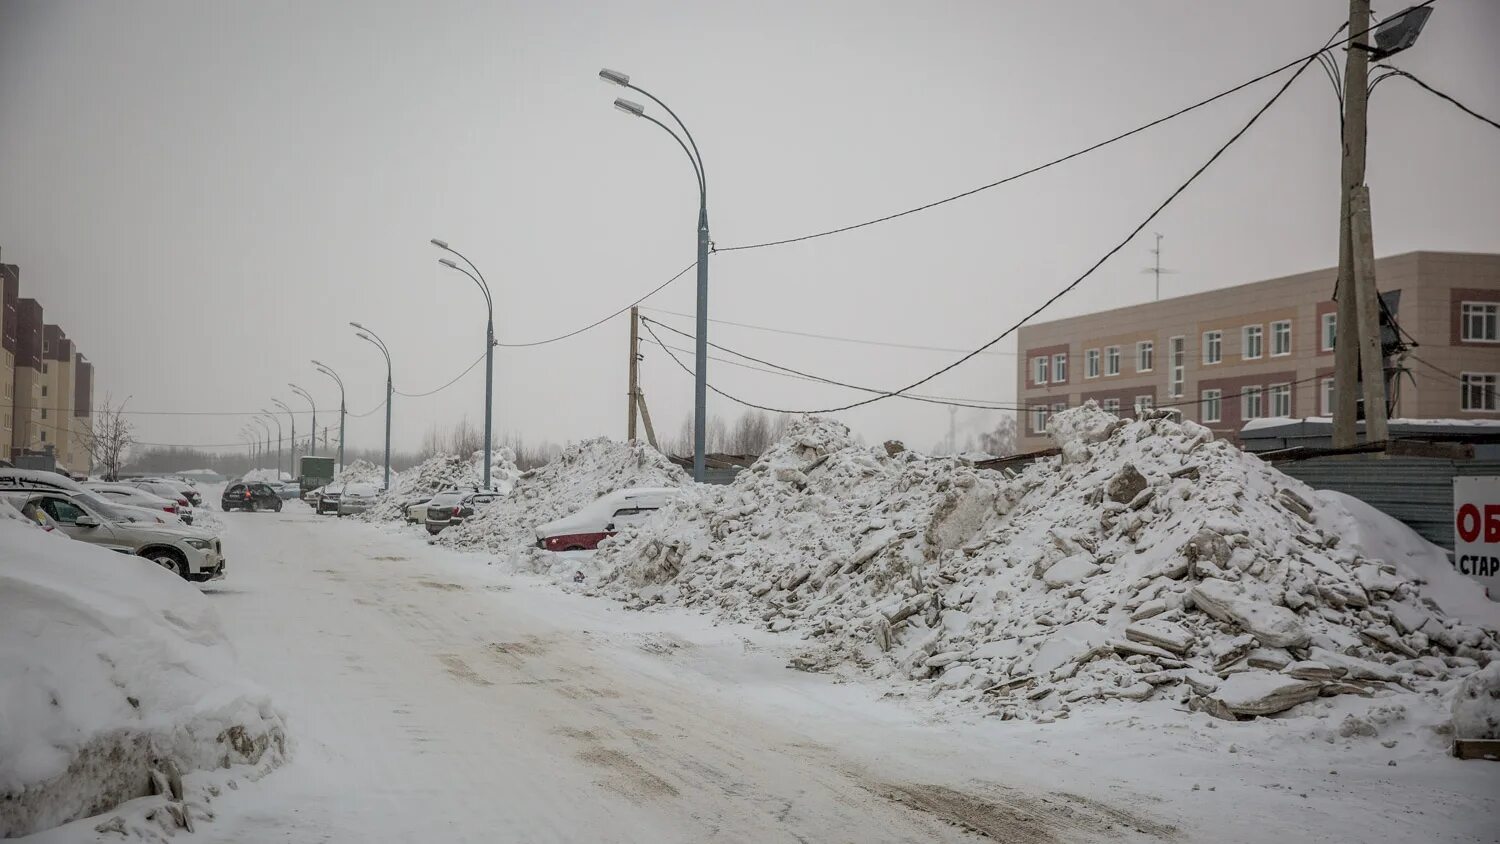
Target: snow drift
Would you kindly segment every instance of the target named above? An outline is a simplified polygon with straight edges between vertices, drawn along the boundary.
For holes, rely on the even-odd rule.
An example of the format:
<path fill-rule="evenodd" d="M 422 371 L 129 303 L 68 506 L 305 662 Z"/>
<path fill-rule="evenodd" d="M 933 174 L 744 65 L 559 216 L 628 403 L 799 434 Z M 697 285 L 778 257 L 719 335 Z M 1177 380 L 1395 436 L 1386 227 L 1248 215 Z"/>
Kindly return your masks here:
<path fill-rule="evenodd" d="M 379 483 L 383 481 L 383 466 L 378 466 L 367 460 L 360 458 L 336 471 L 333 479 L 333 483 Z"/>
<path fill-rule="evenodd" d="M 648 446 L 598 438 L 572 444 L 542 467 L 519 475 L 510 494 L 492 503 L 462 523 L 439 534 L 440 543 L 454 547 L 483 549 L 491 552 L 533 547 L 536 540 L 534 529 L 538 525 L 569 515 L 605 494 L 628 487 L 654 487 L 675 486 L 688 483 L 687 475 L 658 451 Z"/>
<path fill-rule="evenodd" d="M 0 837 L 23 835 L 106 810 L 121 802 L 151 793 L 153 786 L 183 773 L 244 763 L 274 765 L 283 758 L 285 737 L 282 717 L 263 692 L 236 676 L 234 655 L 206 598 L 194 587 L 145 560 L 76 542 L 12 519 L 0 518 L 0 727 Z"/>
<path fill-rule="evenodd" d="M 801 633 L 815 643 L 793 661 L 806 670 L 858 670 L 932 684 L 935 692 L 974 702 L 1006 717 L 1033 716 L 1090 701 L 1170 699 L 1227 719 L 1270 714 L 1322 695 L 1375 695 L 1442 684 L 1475 672 L 1500 650 L 1494 627 L 1468 624 L 1448 614 L 1440 596 L 1460 593 L 1465 585 L 1449 567 L 1379 559 L 1343 539 L 1351 521 L 1380 522 L 1371 535 L 1399 536 L 1382 514 L 1352 516 L 1306 487 L 1168 410 L 1129 422 L 1090 405 L 1054 415 L 1048 427 L 1063 454 L 1035 462 L 1017 475 L 978 470 L 960 459 L 923 457 L 893 445 L 872 449 L 856 445 L 843 425 L 817 417 L 798 420 L 779 443 L 727 487 L 695 487 L 651 521 L 605 542 L 595 562 L 606 572 L 599 588 L 634 598 L 710 608 L 728 618 Z"/>

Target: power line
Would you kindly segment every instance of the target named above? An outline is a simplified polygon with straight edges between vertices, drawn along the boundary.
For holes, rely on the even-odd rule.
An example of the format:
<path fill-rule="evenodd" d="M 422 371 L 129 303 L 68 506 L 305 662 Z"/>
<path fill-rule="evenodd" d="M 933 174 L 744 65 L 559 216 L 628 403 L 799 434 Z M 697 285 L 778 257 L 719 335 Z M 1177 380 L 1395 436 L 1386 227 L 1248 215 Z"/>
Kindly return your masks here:
<path fill-rule="evenodd" d="M 518 348 L 539 346 L 567 339 L 585 332 L 621 315 L 653 296 L 680 278 L 697 265 L 696 260 L 664 282 L 630 303 L 602 318 L 573 331 L 547 339 L 520 343 L 495 343 L 497 347 Z"/>
<path fill-rule="evenodd" d="M 1080 275 L 999 335 L 978 348 L 963 355 L 955 361 L 898 390 L 847 404 L 828 408 L 799 410 L 760 405 L 716 391 L 728 398 L 750 407 L 776 413 L 832 413 L 866 405 L 905 393 L 959 366 L 1003 340 L 1079 285 L 1122 249 L 1142 231 L 1190 186 L 1258 121 L 1316 59 L 1315 52 L 1287 79 L 1271 98 L 1256 111 L 1245 124 L 1223 144 L 1179 186 L 1120 241 Z"/>
<path fill-rule="evenodd" d="M 1399 76 L 1410 80 L 1428 92 L 1448 102 L 1465 113 L 1495 128 L 1500 130 L 1500 123 L 1475 111 L 1455 98 L 1435 88 L 1408 71 L 1385 64 L 1377 64 L 1376 67 L 1386 70 L 1388 73 L 1376 79 L 1372 86 L 1391 76 Z"/>
<path fill-rule="evenodd" d="M 479 363 L 485 359 L 485 354 L 482 354 L 466 368 L 456 376 L 440 386 L 429 391 L 417 393 L 406 393 L 399 390 L 391 389 L 395 394 L 412 398 L 429 396 L 441 391 L 451 386 L 464 377 L 476 367 Z M 385 403 L 382 401 L 381 406 Z"/>
<path fill-rule="evenodd" d="M 840 342 L 911 350 L 956 353 L 964 353 L 967 349 L 900 343 L 830 335 L 764 326 L 719 319 L 709 319 L 708 322 L 787 335 Z M 652 307 L 642 309 L 687 319 L 694 319 L 693 315 Z M 999 356 L 1015 356 L 1017 352 L 991 351 L 984 354 Z"/>
<path fill-rule="evenodd" d="M 1372 26 L 1361 32 L 1351 34 L 1342 41 L 1331 40 L 1322 48 L 1190 105 L 1104 140 L 1033 167 L 966 191 L 912 208 L 862 222 L 809 234 L 765 242 L 714 248 L 715 252 L 739 251 L 779 246 L 821 238 L 879 224 L 940 206 L 1020 179 L 1092 152 L 1152 128 L 1238 92 L 1295 66 L 1316 61 L 1319 55 L 1339 44 L 1346 44 L 1376 28 Z M 1411 9 L 1433 5 L 1437 0 L 1426 0 Z"/>

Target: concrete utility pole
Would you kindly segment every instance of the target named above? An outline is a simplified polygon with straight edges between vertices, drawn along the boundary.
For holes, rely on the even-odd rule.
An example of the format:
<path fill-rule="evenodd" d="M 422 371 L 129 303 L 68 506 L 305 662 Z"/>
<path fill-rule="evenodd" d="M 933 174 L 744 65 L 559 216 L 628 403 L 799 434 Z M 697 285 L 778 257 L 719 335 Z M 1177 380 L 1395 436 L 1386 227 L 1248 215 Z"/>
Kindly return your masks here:
<path fill-rule="evenodd" d="M 1340 256 L 1337 287 L 1338 303 L 1335 343 L 1335 396 L 1333 446 L 1353 447 L 1357 440 L 1358 385 L 1362 374 L 1366 442 L 1384 442 L 1388 437 L 1386 387 L 1380 328 L 1380 301 L 1375 272 L 1371 214 L 1368 188 L 1365 184 L 1369 82 L 1368 65 L 1372 53 L 1378 59 L 1411 47 L 1431 11 L 1430 6 L 1413 7 L 1386 20 L 1371 33 L 1369 0 L 1350 0 L 1349 31 L 1353 37 L 1346 52 L 1344 80 L 1343 145 L 1341 180 Z"/>
<path fill-rule="evenodd" d="M 641 416 L 641 420 L 644 426 L 648 443 L 654 448 L 660 450 L 654 431 L 647 403 L 643 392 L 638 390 L 637 395 L 638 406 Z"/>
<path fill-rule="evenodd" d="M 631 307 L 630 312 L 628 381 L 628 406 L 627 441 L 634 442 L 637 438 L 637 411 L 639 388 L 639 345 L 638 322 L 639 318 L 638 307 Z"/>

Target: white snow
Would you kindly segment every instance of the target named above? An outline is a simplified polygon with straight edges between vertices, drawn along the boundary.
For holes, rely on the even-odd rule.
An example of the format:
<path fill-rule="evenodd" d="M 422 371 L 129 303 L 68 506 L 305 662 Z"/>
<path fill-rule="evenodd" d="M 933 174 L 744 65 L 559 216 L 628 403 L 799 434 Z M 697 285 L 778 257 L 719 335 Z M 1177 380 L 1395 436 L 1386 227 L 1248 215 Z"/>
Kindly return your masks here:
<path fill-rule="evenodd" d="M 1500 740 L 1500 660 L 1465 679 L 1455 693 L 1453 708 L 1453 725 L 1455 738 L 1476 739 Z"/>
<path fill-rule="evenodd" d="M 152 771 L 190 771 L 243 763 L 275 764 L 284 752 L 283 718 L 265 693 L 242 678 L 215 611 L 197 588 L 141 558 L 109 551 L 8 519 L 0 519 L 0 676 L 6 679 L 0 690 L 0 837 L 40 830 L 147 793 Z"/>

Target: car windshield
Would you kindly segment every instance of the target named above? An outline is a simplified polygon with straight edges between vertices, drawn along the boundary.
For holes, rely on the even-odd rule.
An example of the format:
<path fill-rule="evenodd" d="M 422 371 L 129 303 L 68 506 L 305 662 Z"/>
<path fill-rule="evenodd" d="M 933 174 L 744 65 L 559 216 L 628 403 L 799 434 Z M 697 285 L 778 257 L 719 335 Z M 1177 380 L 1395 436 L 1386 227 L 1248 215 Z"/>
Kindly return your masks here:
<path fill-rule="evenodd" d="M 372 484 L 368 484 L 361 483 L 357 484 L 351 484 L 346 487 L 345 494 L 364 496 L 373 496 L 377 494 L 377 488 Z"/>
<path fill-rule="evenodd" d="M 431 499 L 430 506 L 451 506 L 461 501 L 465 493 L 460 492 L 451 491 L 438 494 Z"/>
<path fill-rule="evenodd" d="M 136 521 L 135 516 L 128 511 L 107 502 L 100 497 L 90 493 L 74 495 L 74 500 L 103 517 L 113 522 Z"/>

